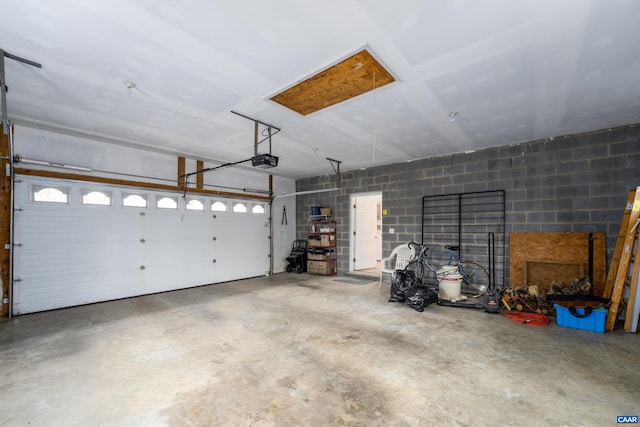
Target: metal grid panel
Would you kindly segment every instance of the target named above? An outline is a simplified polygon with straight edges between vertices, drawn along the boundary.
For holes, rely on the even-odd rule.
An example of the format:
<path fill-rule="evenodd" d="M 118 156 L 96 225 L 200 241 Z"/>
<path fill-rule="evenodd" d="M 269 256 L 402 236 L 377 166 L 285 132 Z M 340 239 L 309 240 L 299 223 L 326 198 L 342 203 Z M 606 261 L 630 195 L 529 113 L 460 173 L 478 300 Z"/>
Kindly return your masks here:
<path fill-rule="evenodd" d="M 461 247 L 458 253 L 462 261 L 472 261 L 478 263 L 492 271 L 495 285 L 499 287 L 505 286 L 505 261 L 506 257 L 505 242 L 505 194 L 504 190 L 479 192 L 461 193 L 427 196 L 423 196 L 422 217 L 422 244 L 426 244 L 433 252 L 433 265 L 446 264 L 446 256 L 438 251 L 445 251 L 447 246 L 453 245 Z M 493 256 L 489 259 L 489 240 L 493 241 L 494 249 Z"/>

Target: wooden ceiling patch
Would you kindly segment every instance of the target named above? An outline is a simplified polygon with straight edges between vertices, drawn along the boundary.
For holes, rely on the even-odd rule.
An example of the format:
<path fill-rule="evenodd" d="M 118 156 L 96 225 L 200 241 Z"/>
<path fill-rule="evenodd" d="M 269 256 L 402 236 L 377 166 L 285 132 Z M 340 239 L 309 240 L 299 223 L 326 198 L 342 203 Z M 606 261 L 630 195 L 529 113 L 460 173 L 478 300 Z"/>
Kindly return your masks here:
<path fill-rule="evenodd" d="M 322 109 L 342 102 L 395 81 L 394 77 L 365 49 L 355 54 L 270 98 L 271 100 L 305 116 Z"/>

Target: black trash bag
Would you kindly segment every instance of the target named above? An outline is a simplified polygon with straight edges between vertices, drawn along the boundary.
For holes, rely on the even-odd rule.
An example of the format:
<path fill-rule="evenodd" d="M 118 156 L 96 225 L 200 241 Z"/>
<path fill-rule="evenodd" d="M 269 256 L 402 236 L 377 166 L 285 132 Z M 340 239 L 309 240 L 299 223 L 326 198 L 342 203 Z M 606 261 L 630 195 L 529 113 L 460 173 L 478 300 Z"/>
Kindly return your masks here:
<path fill-rule="evenodd" d="M 413 271 L 401 270 L 397 270 L 392 274 L 389 302 L 405 302 L 405 291 L 415 286 L 417 280 Z"/>
<path fill-rule="evenodd" d="M 406 290 L 404 294 L 405 299 L 405 303 L 412 308 L 420 312 L 424 311 L 424 307 L 430 304 L 438 302 L 438 296 L 436 292 L 432 289 L 428 287 L 420 286 L 415 286 Z"/>

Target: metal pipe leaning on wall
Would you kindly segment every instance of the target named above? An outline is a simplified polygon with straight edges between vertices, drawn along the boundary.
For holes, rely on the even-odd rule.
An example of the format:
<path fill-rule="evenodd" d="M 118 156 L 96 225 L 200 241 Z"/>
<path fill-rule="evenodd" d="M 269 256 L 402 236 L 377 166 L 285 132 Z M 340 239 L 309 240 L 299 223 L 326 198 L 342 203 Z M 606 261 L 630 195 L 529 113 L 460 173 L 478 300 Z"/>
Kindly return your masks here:
<path fill-rule="evenodd" d="M 275 196 L 272 200 L 275 200 L 282 197 L 287 197 L 301 195 L 320 193 L 334 191 L 340 190 L 340 188 L 329 188 L 331 189 L 312 190 L 297 192 L 280 195 Z"/>

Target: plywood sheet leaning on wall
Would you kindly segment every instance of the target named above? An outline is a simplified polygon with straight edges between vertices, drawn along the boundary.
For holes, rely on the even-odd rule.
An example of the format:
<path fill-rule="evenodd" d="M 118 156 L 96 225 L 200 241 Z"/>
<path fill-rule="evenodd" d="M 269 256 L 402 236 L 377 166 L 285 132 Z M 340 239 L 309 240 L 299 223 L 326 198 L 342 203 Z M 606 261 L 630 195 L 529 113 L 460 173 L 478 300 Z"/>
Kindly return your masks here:
<path fill-rule="evenodd" d="M 537 285 L 541 291 L 546 291 L 550 285 L 550 280 L 563 281 L 565 285 L 569 285 L 576 277 L 570 277 L 579 273 L 580 264 L 585 275 L 588 275 L 589 251 L 589 232 L 514 232 L 509 235 L 510 283 L 512 287 L 525 285 L 525 280 L 530 285 Z M 602 296 L 606 277 L 606 249 L 604 232 L 593 232 L 593 275 L 592 282 L 594 295 Z M 540 271 L 539 267 L 544 268 L 544 276 L 538 276 L 545 282 L 540 284 L 536 278 L 536 271 Z M 536 261 L 553 261 L 547 263 L 541 262 L 536 265 Z M 527 268 L 527 276 L 525 279 L 525 264 Z"/>

